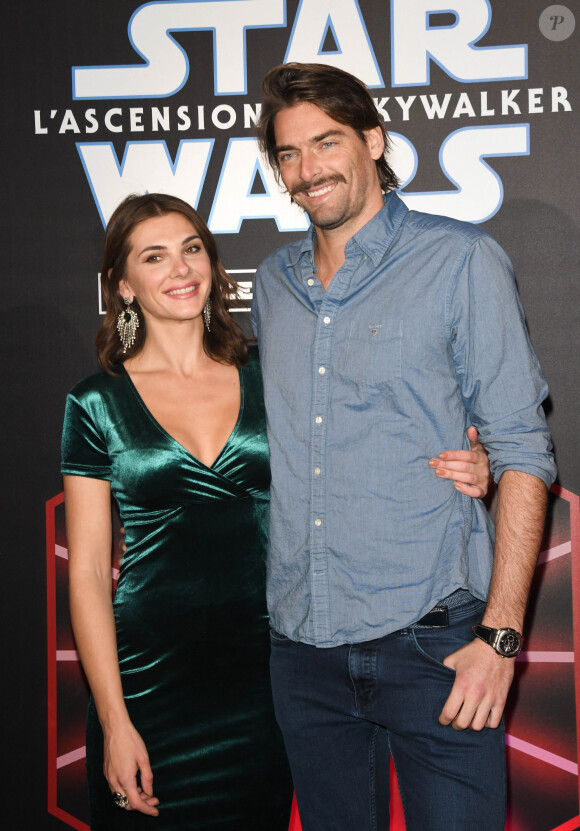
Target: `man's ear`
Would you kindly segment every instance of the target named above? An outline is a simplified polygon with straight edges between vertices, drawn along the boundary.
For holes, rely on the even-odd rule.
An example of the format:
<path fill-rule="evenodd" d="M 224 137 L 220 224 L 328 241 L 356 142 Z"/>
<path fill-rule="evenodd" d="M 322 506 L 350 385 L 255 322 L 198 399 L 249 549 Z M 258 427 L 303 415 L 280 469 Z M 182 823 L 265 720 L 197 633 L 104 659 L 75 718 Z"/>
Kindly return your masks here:
<path fill-rule="evenodd" d="M 377 126 L 364 132 L 365 137 L 371 156 L 375 161 L 381 158 L 384 153 L 385 147 L 384 135 L 380 126 Z"/>

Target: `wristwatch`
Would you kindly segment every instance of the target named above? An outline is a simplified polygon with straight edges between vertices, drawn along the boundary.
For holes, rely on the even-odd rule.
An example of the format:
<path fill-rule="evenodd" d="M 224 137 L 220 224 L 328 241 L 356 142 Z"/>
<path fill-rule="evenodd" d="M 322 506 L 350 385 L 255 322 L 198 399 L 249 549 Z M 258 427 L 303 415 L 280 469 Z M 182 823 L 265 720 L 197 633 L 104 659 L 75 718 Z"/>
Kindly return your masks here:
<path fill-rule="evenodd" d="M 521 634 L 515 630 L 510 628 L 497 629 L 485 626 L 481 624 L 477 624 L 472 627 L 474 634 L 492 647 L 497 653 L 503 657 L 510 658 L 516 657 L 521 651 L 523 643 L 523 638 Z"/>

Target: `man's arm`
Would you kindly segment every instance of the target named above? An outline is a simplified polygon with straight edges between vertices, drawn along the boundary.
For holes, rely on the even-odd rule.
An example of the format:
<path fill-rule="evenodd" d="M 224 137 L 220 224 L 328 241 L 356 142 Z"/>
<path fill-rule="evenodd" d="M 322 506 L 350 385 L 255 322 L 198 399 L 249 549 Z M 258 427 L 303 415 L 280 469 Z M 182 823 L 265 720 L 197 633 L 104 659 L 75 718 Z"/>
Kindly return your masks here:
<path fill-rule="evenodd" d="M 486 610 L 482 622 L 486 625 L 495 628 L 511 627 L 521 632 L 530 587 L 541 543 L 547 503 L 547 487 L 537 476 L 509 469 L 503 473 L 498 486 L 498 508 L 496 520 L 496 538 L 494 564 Z M 460 730 L 469 727 L 476 730 L 499 725 L 514 672 L 514 659 L 501 657 L 487 644 L 477 638 L 464 647 L 448 656 L 443 663 L 456 672 L 455 682 L 439 718 L 440 722 Z"/>

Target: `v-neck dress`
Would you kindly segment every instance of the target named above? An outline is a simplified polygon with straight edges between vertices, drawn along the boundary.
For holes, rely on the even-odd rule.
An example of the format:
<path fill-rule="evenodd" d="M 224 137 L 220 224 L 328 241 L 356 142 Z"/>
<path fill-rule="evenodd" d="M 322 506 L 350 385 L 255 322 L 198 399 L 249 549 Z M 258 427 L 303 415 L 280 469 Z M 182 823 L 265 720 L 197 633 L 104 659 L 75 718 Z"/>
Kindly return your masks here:
<path fill-rule="evenodd" d="M 157 819 L 116 808 L 102 771 L 103 739 L 94 704 L 90 704 L 87 725 L 87 764 L 92 831 L 124 829 L 230 829 L 238 831 L 288 831 L 292 786 L 281 739 L 274 717 L 268 673 L 269 629 L 265 598 L 266 553 L 270 475 L 263 397 L 257 349 L 252 347 L 247 365 L 240 372 L 241 402 L 237 424 L 211 468 L 200 462 L 156 422 L 125 371 L 113 376 L 100 372 L 77 385 L 67 398 L 62 447 L 62 473 L 109 480 L 125 528 L 127 550 L 120 568 L 114 603 L 119 661 L 127 709 L 147 748 L 154 776 L 154 791 L 161 801 Z"/>

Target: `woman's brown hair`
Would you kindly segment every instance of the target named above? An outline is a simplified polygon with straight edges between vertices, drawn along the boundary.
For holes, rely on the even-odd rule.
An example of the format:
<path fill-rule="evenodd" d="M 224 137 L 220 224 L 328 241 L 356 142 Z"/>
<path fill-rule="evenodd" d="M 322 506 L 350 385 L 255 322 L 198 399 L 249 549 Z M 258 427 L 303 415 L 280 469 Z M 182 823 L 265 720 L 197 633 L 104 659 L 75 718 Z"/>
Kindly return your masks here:
<path fill-rule="evenodd" d="M 212 276 L 211 299 L 211 332 L 204 327 L 203 342 L 204 352 L 215 360 L 240 367 L 247 360 L 247 344 L 245 336 L 228 311 L 230 306 L 242 306 L 238 293 L 238 286 L 228 275 L 219 259 L 215 240 L 202 216 L 186 202 L 174 196 L 158 193 L 151 193 L 143 195 L 130 195 L 116 208 L 107 225 L 105 235 L 101 276 L 102 291 L 106 307 L 105 318 L 96 338 L 98 357 L 101 367 L 110 373 L 127 358 L 136 355 L 143 347 L 146 337 L 146 323 L 137 300 L 133 300 L 132 306 L 139 316 L 140 322 L 133 345 L 124 352 L 117 330 L 117 317 L 126 308 L 119 290 L 119 283 L 126 277 L 127 259 L 131 249 L 131 234 L 140 223 L 149 219 L 174 213 L 183 215 L 195 228 L 210 259 Z"/>

